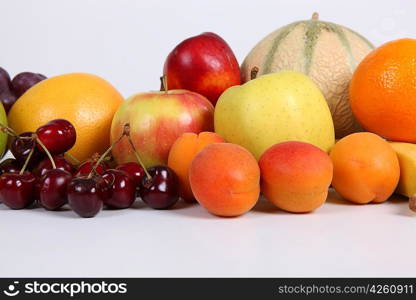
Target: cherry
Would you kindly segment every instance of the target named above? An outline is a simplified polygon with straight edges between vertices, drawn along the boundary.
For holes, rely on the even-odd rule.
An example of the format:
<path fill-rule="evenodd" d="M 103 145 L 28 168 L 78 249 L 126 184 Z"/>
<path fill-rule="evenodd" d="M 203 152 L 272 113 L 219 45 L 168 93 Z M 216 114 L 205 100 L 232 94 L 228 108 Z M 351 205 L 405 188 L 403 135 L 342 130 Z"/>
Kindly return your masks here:
<path fill-rule="evenodd" d="M 81 176 L 88 175 L 93 169 L 97 161 L 93 159 L 91 160 L 86 161 L 79 166 L 77 171 L 76 176 Z M 95 169 L 98 174 L 101 175 L 108 169 L 108 167 L 106 163 L 102 161 L 97 165 L 96 169 Z"/>
<path fill-rule="evenodd" d="M 42 177 L 37 187 L 35 187 L 39 189 L 39 198 L 41 205 L 45 208 L 49 210 L 56 210 L 66 204 L 68 200 L 67 191 L 67 187 L 72 178 L 72 174 L 67 171 L 59 169 L 52 169 L 46 171 Z"/>
<path fill-rule="evenodd" d="M 139 193 L 142 199 L 146 204 L 155 209 L 167 209 L 174 205 L 179 199 L 178 180 L 173 170 L 166 166 L 155 166 L 148 169 L 147 170 L 150 176 L 150 178 L 146 176 L 142 180 L 141 187 Z"/>
<path fill-rule="evenodd" d="M 49 122 L 37 129 L 36 133 L 39 139 L 48 150 L 52 154 L 60 154 L 65 152 L 72 148 L 76 141 L 76 132 L 74 127 L 69 121 L 62 119 L 56 119 Z M 43 147 L 39 146 L 40 150 L 44 151 Z"/>
<path fill-rule="evenodd" d="M 13 209 L 22 209 L 28 206 L 34 202 L 34 188 L 36 177 L 32 174 L 28 172 L 24 172 L 22 173 L 5 173 L 0 176 L 0 201 L 9 207 Z"/>
<path fill-rule="evenodd" d="M 108 189 L 107 184 L 102 178 L 96 177 L 77 177 L 72 179 L 67 188 L 68 197 L 68 201 L 70 206 L 75 213 L 82 217 L 88 218 L 89 217 L 94 217 L 101 209 L 103 205 L 103 202 L 107 200 L 108 196 Z"/>
<path fill-rule="evenodd" d="M 0 163 L 0 175 L 4 173 L 19 173 L 21 167 L 17 160 L 12 158 L 9 158 Z"/>
<path fill-rule="evenodd" d="M 75 172 L 75 167 L 62 155 L 54 155 L 53 158 L 57 168 L 60 169 L 67 171 L 72 174 Z M 44 175 L 45 175 L 46 171 L 53 169 L 53 165 L 48 157 L 44 158 L 46 159 L 43 159 L 33 171 L 33 172 L 36 176 L 40 178 Z"/>
<path fill-rule="evenodd" d="M 13 155 L 19 163 L 24 163 L 32 149 L 35 149 L 30 160 L 30 165 L 34 165 L 40 161 L 45 155 L 36 147 L 36 140 L 32 137 L 34 133 L 32 132 L 25 132 L 14 138 L 10 144 L 9 148 Z"/>
<path fill-rule="evenodd" d="M 107 169 L 102 176 L 109 186 L 109 196 L 104 203 L 108 206 L 113 208 L 117 208 L 121 209 L 130 207 L 134 203 L 136 196 L 136 186 L 133 179 L 129 175 L 123 171 L 114 169 Z"/>
<path fill-rule="evenodd" d="M 139 164 L 135 162 L 129 162 L 120 165 L 116 167 L 117 170 L 121 170 L 125 172 L 132 177 L 136 185 L 136 188 L 139 189 L 142 180 L 144 176 L 146 176 L 145 172 L 142 166 Z"/>

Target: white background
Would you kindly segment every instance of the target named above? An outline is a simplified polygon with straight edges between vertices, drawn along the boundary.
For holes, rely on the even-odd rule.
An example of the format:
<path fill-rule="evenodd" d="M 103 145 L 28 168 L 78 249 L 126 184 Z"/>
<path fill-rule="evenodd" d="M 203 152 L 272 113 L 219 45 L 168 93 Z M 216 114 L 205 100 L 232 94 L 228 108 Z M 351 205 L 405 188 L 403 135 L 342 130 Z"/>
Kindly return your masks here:
<path fill-rule="evenodd" d="M 213 217 L 197 205 L 191 206 L 178 205 L 176 209 L 168 211 L 154 211 L 137 202 L 135 209 L 119 211 L 104 211 L 95 219 L 78 219 L 71 211 L 47 212 L 42 209 L 11 211 L 0 204 L 0 276 L 352 276 L 415 276 L 416 230 L 416 217 L 409 212 L 404 198 L 379 205 L 358 206 L 349 204 L 333 194 L 324 207 L 309 215 L 293 215 L 278 211 L 263 201 L 253 211 L 239 218 L 227 219 Z M 317 10 L 322 19 L 345 25 L 363 34 L 376 45 L 396 38 L 416 36 L 415 16 L 416 0 L 338 1 L 333 0 L 207 1 L 136 1 L 117 0 L 112 1 L 0 0 L 0 65 L 13 74 L 23 71 L 41 72 L 48 76 L 77 71 L 94 73 L 107 79 L 126 97 L 136 92 L 158 89 L 165 57 L 175 45 L 185 38 L 207 31 L 216 32 L 229 42 L 240 62 L 252 47 L 270 31 L 296 20 L 309 18 Z"/>

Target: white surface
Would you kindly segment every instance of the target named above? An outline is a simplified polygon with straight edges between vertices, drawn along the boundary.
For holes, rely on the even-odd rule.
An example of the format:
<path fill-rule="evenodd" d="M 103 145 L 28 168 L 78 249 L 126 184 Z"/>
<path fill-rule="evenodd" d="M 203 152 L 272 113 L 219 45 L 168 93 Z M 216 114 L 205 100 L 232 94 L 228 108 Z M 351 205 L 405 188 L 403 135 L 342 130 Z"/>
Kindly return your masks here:
<path fill-rule="evenodd" d="M 314 214 L 294 215 L 280 212 L 263 203 L 255 210 L 240 218 L 224 219 L 211 216 L 198 206 L 182 207 L 168 211 L 155 211 L 144 207 L 139 202 L 137 209 L 118 211 L 105 211 L 93 219 L 79 219 L 70 211 L 51 213 L 42 209 L 11 211 L 0 204 L 0 276 L 415 276 L 416 230 L 416 218 L 408 211 L 406 201 L 394 201 L 379 205 L 356 206 L 337 200 L 332 200 Z M 262 1 L 178 1 L 107 1 L 1 0 L 0 5 L 2 16 L 0 23 L 1 48 L 0 65 L 14 74 L 26 70 L 40 72 L 49 76 L 76 71 L 95 73 L 109 80 L 126 96 L 136 92 L 157 89 L 165 57 L 176 44 L 187 37 L 206 31 L 213 31 L 223 36 L 234 50 L 240 62 L 252 47 L 264 36 L 276 28 L 299 19 L 309 18 L 314 11 L 319 11 L 322 19 L 346 25 L 368 37 L 376 46 L 391 39 L 416 36 L 415 16 L 416 0 L 342 1 L 278 0 Z"/>

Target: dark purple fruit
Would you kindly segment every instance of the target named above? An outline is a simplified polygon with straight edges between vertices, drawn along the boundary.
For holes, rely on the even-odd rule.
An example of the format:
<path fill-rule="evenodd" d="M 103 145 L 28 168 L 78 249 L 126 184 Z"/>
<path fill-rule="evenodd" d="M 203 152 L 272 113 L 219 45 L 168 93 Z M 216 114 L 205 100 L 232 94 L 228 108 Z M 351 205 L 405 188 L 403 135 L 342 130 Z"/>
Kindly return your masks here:
<path fill-rule="evenodd" d="M 134 203 L 136 196 L 136 186 L 133 179 L 129 175 L 123 171 L 114 169 L 108 169 L 103 173 L 102 177 L 107 183 L 109 187 L 109 197 L 103 202 L 108 206 L 112 208 L 116 208 L 121 209 L 130 207 Z"/>
<path fill-rule="evenodd" d="M 35 199 L 34 192 L 34 188 L 36 177 L 32 174 L 28 172 L 24 172 L 23 174 L 15 173 L 5 173 L 0 176 L 0 201 L 7 206 L 13 209 L 22 209 L 28 206 L 33 203 Z"/>
<path fill-rule="evenodd" d="M 106 200 L 108 196 L 108 187 L 106 182 L 102 178 L 96 177 L 89 178 L 85 177 L 77 177 L 72 179 L 68 186 L 67 190 L 68 196 L 68 202 L 73 211 L 82 217 L 86 218 L 90 217 L 94 217 L 102 208 L 103 204 Z"/>
<path fill-rule="evenodd" d="M 176 175 L 173 170 L 166 166 L 155 166 L 148 169 L 151 178 L 146 177 L 146 176 L 142 179 L 142 183 L 140 188 L 139 193 L 142 199 L 146 204 L 155 209 L 167 209 L 174 205 L 179 199 L 178 179 Z"/>
<path fill-rule="evenodd" d="M 47 77 L 41 74 L 29 72 L 23 72 L 16 75 L 11 82 L 11 89 L 15 94 L 18 98 L 22 95 L 30 88 L 39 82 L 47 78 Z"/>

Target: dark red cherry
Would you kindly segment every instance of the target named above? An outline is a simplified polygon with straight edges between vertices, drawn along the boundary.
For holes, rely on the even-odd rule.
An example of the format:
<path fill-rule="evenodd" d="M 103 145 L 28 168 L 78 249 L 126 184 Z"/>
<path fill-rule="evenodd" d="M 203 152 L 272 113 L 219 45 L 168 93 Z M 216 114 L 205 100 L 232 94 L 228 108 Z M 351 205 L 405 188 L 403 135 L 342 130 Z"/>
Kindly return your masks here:
<path fill-rule="evenodd" d="M 0 201 L 9 207 L 13 209 L 22 209 L 28 206 L 33 203 L 35 199 L 34 194 L 34 186 L 36 179 L 34 175 L 28 172 L 24 172 L 23 174 L 15 173 L 5 173 L 0 176 Z"/>
<path fill-rule="evenodd" d="M 106 181 L 109 186 L 109 196 L 104 203 L 108 206 L 113 208 L 117 208 L 121 209 L 130 207 L 134 203 L 136 196 L 136 186 L 133 179 L 125 172 L 120 170 L 112 169 L 108 169 L 103 173 L 102 178 Z"/>
<path fill-rule="evenodd" d="M 23 72 L 16 75 L 11 82 L 12 91 L 13 90 L 17 97 L 19 97 L 34 85 L 43 80 L 47 77 L 41 74 L 29 72 Z"/>
<path fill-rule="evenodd" d="M 75 128 L 69 121 L 62 119 L 56 119 L 49 122 L 37 129 L 36 133 L 38 137 L 51 154 L 60 154 L 64 153 L 72 148 L 76 141 L 76 133 Z M 43 147 L 38 146 L 43 152 Z"/>
<path fill-rule="evenodd" d="M 0 163 L 0 175 L 4 173 L 19 173 L 21 168 L 21 164 L 15 159 L 11 158 L 9 158 Z"/>
<path fill-rule="evenodd" d="M 167 209 L 174 205 L 179 199 L 178 179 L 176 175 L 173 170 L 166 166 L 154 166 L 147 170 L 151 177 L 150 179 L 146 176 L 142 179 L 142 183 L 140 188 L 139 193 L 142 199 L 146 204 L 155 209 Z"/>
<path fill-rule="evenodd" d="M 39 190 L 40 204 L 45 208 L 49 210 L 56 210 L 60 208 L 68 202 L 67 186 L 70 182 L 72 178 L 72 174 L 67 171 L 59 169 L 52 169 L 45 172 L 39 183 Z"/>
<path fill-rule="evenodd" d="M 13 139 L 11 143 L 9 148 L 13 155 L 20 164 L 24 164 L 28 156 L 32 149 L 35 149 L 30 160 L 29 165 L 33 166 L 38 163 L 42 159 L 46 156 L 36 147 L 36 143 L 35 139 L 32 139 L 33 132 L 24 132 L 17 137 Z"/>
<path fill-rule="evenodd" d="M 62 155 L 54 155 L 53 158 L 57 168 L 60 169 L 67 171 L 73 175 L 75 171 L 75 167 Z M 48 157 L 47 157 L 40 161 L 40 162 L 37 167 L 33 170 L 34 175 L 40 178 L 46 173 L 46 171 L 53 169 L 53 168 L 52 164 Z"/>
<path fill-rule="evenodd" d="M 89 178 L 87 177 L 76 177 L 71 180 L 68 186 L 67 190 L 68 196 L 68 202 L 73 211 L 82 217 L 88 218 L 89 217 L 94 217 L 102 208 L 103 204 L 106 200 L 108 196 L 108 187 L 106 182 L 102 178 L 96 177 Z"/>
<path fill-rule="evenodd" d="M 139 164 L 135 162 L 129 162 L 120 165 L 116 167 L 117 170 L 121 170 L 125 172 L 132 177 L 136 185 L 136 187 L 138 190 L 140 186 L 143 178 L 145 174 L 143 167 Z"/>
<path fill-rule="evenodd" d="M 80 165 L 76 174 L 76 176 L 85 176 L 89 175 L 96 163 L 96 161 L 90 160 L 88 160 Z M 105 163 L 106 162 L 101 162 L 96 168 L 96 172 L 100 175 L 102 175 L 108 167 Z"/>

